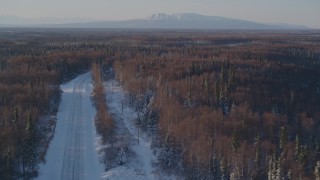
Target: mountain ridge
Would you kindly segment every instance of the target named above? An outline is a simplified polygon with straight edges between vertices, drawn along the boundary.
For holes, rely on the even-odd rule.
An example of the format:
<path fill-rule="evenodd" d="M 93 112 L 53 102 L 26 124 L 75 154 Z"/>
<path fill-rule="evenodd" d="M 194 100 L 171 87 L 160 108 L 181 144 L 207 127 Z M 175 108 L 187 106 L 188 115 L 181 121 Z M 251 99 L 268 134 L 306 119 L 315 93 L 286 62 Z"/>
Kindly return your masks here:
<path fill-rule="evenodd" d="M 34 27 L 57 28 L 115 28 L 150 29 L 218 29 L 236 29 L 261 30 L 270 29 L 274 30 L 281 29 L 308 29 L 308 27 L 300 25 L 295 25 L 280 23 L 268 24 L 239 19 L 229 18 L 218 16 L 210 16 L 202 15 L 194 13 L 177 13 L 169 15 L 164 13 L 156 13 L 144 19 L 136 19 L 117 21 L 97 21 L 88 19 L 84 20 L 75 18 L 57 19 L 52 19 L 50 20 L 56 23 L 46 23 L 34 21 L 26 21 L 25 23 L 21 23 L 23 21 L 20 17 L 19 21 L 20 23 L 10 23 L 11 20 L 3 21 L 0 15 L 0 27 L 6 27 L 4 26 L 13 27 Z"/>

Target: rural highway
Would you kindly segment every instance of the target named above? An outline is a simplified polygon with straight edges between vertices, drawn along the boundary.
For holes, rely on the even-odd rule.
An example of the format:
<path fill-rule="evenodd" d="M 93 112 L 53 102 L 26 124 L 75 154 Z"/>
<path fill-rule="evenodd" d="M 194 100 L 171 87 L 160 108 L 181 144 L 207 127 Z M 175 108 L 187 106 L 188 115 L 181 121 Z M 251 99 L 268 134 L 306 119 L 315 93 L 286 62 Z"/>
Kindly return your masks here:
<path fill-rule="evenodd" d="M 95 144 L 96 142 L 96 132 L 94 123 L 95 109 L 92 105 L 91 99 L 90 99 L 92 91 L 91 77 L 90 72 L 79 76 L 70 82 L 61 86 L 63 93 L 57 116 L 57 122 L 53 138 L 49 146 L 46 156 L 46 163 L 40 165 L 39 174 L 38 179 L 67 180 L 101 179 L 101 175 L 103 174 L 103 165 L 99 162 Z"/>

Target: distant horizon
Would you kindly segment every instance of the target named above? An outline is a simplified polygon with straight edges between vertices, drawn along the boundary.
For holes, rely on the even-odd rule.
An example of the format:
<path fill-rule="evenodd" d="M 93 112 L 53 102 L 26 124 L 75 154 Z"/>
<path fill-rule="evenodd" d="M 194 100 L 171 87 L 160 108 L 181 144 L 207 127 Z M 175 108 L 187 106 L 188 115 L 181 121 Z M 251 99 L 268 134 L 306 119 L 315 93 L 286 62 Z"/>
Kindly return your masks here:
<path fill-rule="evenodd" d="M 209 15 L 191 12 L 185 13 L 178 12 L 174 13 L 169 13 L 155 12 L 145 17 L 128 19 L 123 19 L 119 20 L 113 19 L 97 19 L 93 18 L 77 17 L 48 17 L 50 16 L 44 17 L 23 17 L 14 15 L 0 14 L 0 25 L 32 25 L 30 24 L 34 25 L 49 24 L 47 25 L 53 24 L 51 25 L 58 24 L 81 23 L 86 23 L 104 21 L 108 21 L 112 22 L 132 20 L 139 19 L 147 19 L 152 16 L 154 15 L 161 14 L 169 15 L 186 14 L 194 14 L 206 16 L 217 17 L 227 18 L 248 21 L 269 25 L 278 25 L 283 24 L 299 26 L 303 26 L 309 29 L 320 29 L 320 26 L 319 28 L 315 28 L 307 26 L 303 24 L 295 24 L 284 22 L 261 22 L 244 19 L 237 18 L 233 18 L 216 15 Z M 18 23 L 12 22 L 14 23 L 5 23 L 1 22 L 1 17 L 16 18 L 23 20 L 24 19 L 25 20 L 34 21 L 34 23 L 33 24 L 29 22 Z M 46 22 L 41 22 L 40 20 L 44 21 Z M 51 22 L 47 21 L 51 19 Z"/>
<path fill-rule="evenodd" d="M 302 0 L 284 0 L 280 1 L 276 0 L 263 1 L 251 0 L 244 0 L 240 1 L 236 0 L 221 1 L 217 0 L 164 0 L 160 1 L 152 0 L 100 0 L 58 0 L 54 1 L 46 0 L 30 0 L 26 1 L 12 0 L 1 0 L 0 15 L 15 16 L 25 18 L 44 18 L 49 17 L 70 19 L 71 18 L 102 20 L 114 21 L 136 19 L 144 18 L 152 14 L 157 13 L 173 14 L 174 13 L 195 13 L 210 16 L 219 16 L 229 18 L 240 19 L 267 24 L 280 23 L 303 25 L 312 28 L 320 29 L 320 13 L 319 9 L 320 5 L 320 1 L 316 0 L 300 1 Z"/>

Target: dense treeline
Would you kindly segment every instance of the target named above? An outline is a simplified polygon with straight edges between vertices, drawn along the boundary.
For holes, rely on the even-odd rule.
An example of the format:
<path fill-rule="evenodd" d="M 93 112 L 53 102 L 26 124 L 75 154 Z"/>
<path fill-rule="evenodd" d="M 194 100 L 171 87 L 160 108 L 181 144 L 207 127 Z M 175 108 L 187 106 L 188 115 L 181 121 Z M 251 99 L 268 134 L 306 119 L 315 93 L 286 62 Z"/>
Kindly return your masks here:
<path fill-rule="evenodd" d="M 102 66 L 95 62 L 92 65 L 91 71 L 92 75 L 94 89 L 93 87 L 93 100 L 97 111 L 95 119 L 97 132 L 102 135 L 103 143 L 109 142 L 107 143 L 113 144 L 114 142 L 114 126 L 115 126 L 113 121 L 107 110 L 106 97 L 106 93 L 103 82 Z"/>
<path fill-rule="evenodd" d="M 28 57 L 16 57 L 6 63 L 6 67 L 0 73 L 0 90 L 1 94 L 0 97 L 1 101 L 0 108 L 1 125 L 0 146 L 1 158 L 0 171 L 1 177 L 9 178 L 16 174 L 22 174 L 22 176 L 27 176 L 36 172 L 36 164 L 38 160 L 36 147 L 37 139 L 36 125 L 40 115 L 54 111 L 59 100 L 60 93 L 58 76 L 57 72 L 49 70 L 46 68 L 37 69 L 32 66 L 28 67 L 27 61 Z M 29 61 L 33 62 L 29 56 Z"/>
<path fill-rule="evenodd" d="M 173 38 L 169 36 L 154 37 L 148 46 L 142 43 L 122 53 L 129 55 L 118 59 L 114 64 L 118 78 L 135 97 L 137 101 L 146 94 L 154 93 L 154 99 L 149 104 L 158 119 L 158 131 L 161 136 L 160 141 L 154 143 L 160 148 L 159 159 L 164 168 L 180 167 L 182 172 L 192 179 L 315 179 L 316 175 L 317 163 L 320 159 L 320 68 L 320 59 L 319 38 L 310 39 L 305 36 L 311 42 L 318 41 L 316 45 L 301 45 L 294 41 L 298 37 L 277 35 L 271 36 L 265 34 L 252 36 L 239 33 L 239 40 L 234 37 L 230 44 L 229 35 L 225 41 L 221 38 L 212 37 L 208 36 L 183 37 Z M 140 109 L 142 114 L 146 111 L 141 104 Z"/>

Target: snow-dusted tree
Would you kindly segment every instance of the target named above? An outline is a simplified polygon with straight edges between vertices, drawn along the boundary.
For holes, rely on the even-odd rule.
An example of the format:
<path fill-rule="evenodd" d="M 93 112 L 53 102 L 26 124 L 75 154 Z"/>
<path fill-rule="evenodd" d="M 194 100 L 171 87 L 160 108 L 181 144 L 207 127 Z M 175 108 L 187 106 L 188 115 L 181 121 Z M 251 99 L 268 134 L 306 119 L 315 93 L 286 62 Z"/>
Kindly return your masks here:
<path fill-rule="evenodd" d="M 284 174 L 284 171 L 281 164 L 282 164 L 281 162 L 281 158 L 277 158 L 274 153 L 274 155 L 270 158 L 268 166 L 268 180 L 278 180 L 287 179 L 285 178 L 289 175 Z"/>
<path fill-rule="evenodd" d="M 122 165 L 126 163 L 127 161 L 127 157 L 125 152 L 123 148 L 121 148 L 119 152 L 117 157 L 117 161 L 118 165 Z"/>
<path fill-rule="evenodd" d="M 227 167 L 225 160 L 225 158 L 222 158 L 220 162 L 220 179 L 222 180 L 226 180 L 227 178 L 227 169 L 226 165 Z"/>
<path fill-rule="evenodd" d="M 268 169 L 268 180 L 273 180 L 273 173 L 274 175 L 273 170 L 273 161 L 272 156 L 269 160 Z"/>
<path fill-rule="evenodd" d="M 268 168 L 268 180 L 279 180 L 283 177 L 282 174 L 283 173 L 282 170 L 280 163 L 275 156 L 274 154 L 270 159 L 269 161 Z"/>
<path fill-rule="evenodd" d="M 158 159 L 162 165 L 162 166 L 167 167 L 171 167 L 173 165 L 174 159 L 174 154 L 171 140 L 170 135 L 170 130 L 169 130 L 163 143 L 162 144 L 160 151 L 158 155 Z"/>
<path fill-rule="evenodd" d="M 147 116 L 148 120 L 147 118 L 147 128 L 153 130 L 151 129 L 155 129 L 157 122 L 157 116 L 155 111 L 151 109 L 149 109 Z"/>
<path fill-rule="evenodd" d="M 191 88 L 188 89 L 188 90 L 186 99 L 184 103 L 184 106 L 188 107 L 192 107 L 193 106 L 192 93 Z"/>
<path fill-rule="evenodd" d="M 314 173 L 315 177 L 315 180 L 320 180 L 320 161 L 318 161 L 315 167 Z"/>
<path fill-rule="evenodd" d="M 283 170 L 281 164 L 280 157 L 277 163 L 276 161 L 277 165 L 276 166 L 276 175 L 275 180 L 282 180 L 283 178 Z"/>
<path fill-rule="evenodd" d="M 150 130 L 154 129 L 156 126 L 157 121 L 156 116 L 156 112 L 150 107 L 145 106 L 142 111 L 142 113 L 138 120 L 137 118 L 137 124 L 141 123 L 139 124 L 141 125 L 142 129 L 147 130 L 147 129 Z M 139 123 L 138 121 L 139 119 L 140 121 Z"/>
<path fill-rule="evenodd" d="M 289 168 L 287 175 L 287 178 L 288 180 L 292 180 L 293 179 L 292 176 L 292 172 Z"/>
<path fill-rule="evenodd" d="M 300 150 L 298 157 L 298 159 L 300 162 L 301 163 L 307 163 L 307 155 L 308 157 L 307 146 L 305 145 L 301 147 Z"/>
<path fill-rule="evenodd" d="M 231 173 L 230 174 L 230 180 L 237 180 L 241 179 L 241 173 L 240 168 L 238 164 L 235 164 L 234 168 L 233 168 Z"/>
<path fill-rule="evenodd" d="M 138 113 L 138 116 L 136 120 L 136 124 L 141 127 L 141 128 L 145 130 L 146 128 L 148 116 L 148 110 L 146 105 L 144 105 L 140 113 Z"/>

